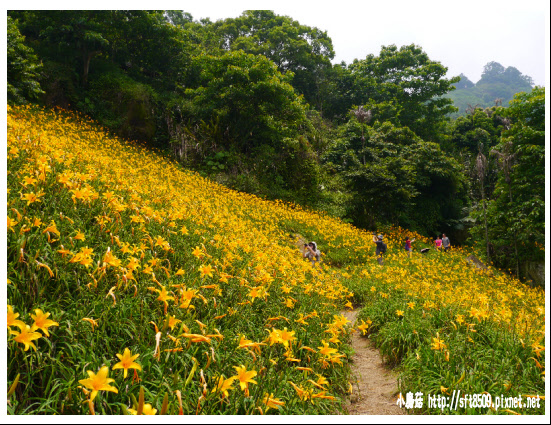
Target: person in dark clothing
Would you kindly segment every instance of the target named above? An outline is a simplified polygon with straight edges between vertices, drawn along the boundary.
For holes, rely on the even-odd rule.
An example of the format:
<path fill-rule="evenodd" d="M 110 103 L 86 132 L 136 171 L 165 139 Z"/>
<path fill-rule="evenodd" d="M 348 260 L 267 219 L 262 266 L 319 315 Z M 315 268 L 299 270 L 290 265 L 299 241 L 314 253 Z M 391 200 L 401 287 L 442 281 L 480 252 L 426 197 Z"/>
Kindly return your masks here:
<path fill-rule="evenodd" d="M 446 252 L 450 249 L 451 245 L 449 238 L 445 235 L 447 234 L 443 234 L 442 240 L 442 244 L 444 251 L 445 252 Z"/>
<path fill-rule="evenodd" d="M 376 235 L 376 233 L 373 233 L 373 241 L 376 245 L 376 252 L 377 260 L 381 266 L 382 264 L 383 266 L 383 256 L 386 251 L 386 245 L 383 241 L 383 235 Z"/>

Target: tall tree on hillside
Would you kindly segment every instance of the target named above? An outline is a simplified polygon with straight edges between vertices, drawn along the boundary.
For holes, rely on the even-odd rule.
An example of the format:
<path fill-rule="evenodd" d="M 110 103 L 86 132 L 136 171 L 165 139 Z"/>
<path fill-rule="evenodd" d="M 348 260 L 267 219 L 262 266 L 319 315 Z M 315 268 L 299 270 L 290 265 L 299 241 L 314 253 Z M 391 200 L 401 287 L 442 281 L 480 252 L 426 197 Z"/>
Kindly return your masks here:
<path fill-rule="evenodd" d="M 319 96 L 321 100 L 318 106 L 320 112 L 326 118 L 334 122 L 341 124 L 347 121 L 349 117 L 348 115 L 350 110 L 355 105 L 361 105 L 365 103 L 365 96 L 362 96 L 362 92 L 357 90 L 356 77 L 348 67 L 344 61 L 339 64 L 336 64 L 326 72 L 326 78 L 320 88 Z"/>
<path fill-rule="evenodd" d="M 409 128 L 425 140 L 436 141 L 442 124 L 446 119 L 446 115 L 455 110 L 451 100 L 442 96 L 455 88 L 452 84 L 459 81 L 459 77 L 448 79 L 444 78 L 448 69 L 438 62 L 430 60 L 427 54 L 419 47 L 414 45 L 404 46 L 398 49 L 395 45 L 383 46 L 379 56 L 369 55 L 363 61 L 356 60 L 349 67 L 355 78 L 355 84 L 354 88 L 359 94 L 357 101 L 372 110 L 375 120 L 384 121 L 389 121 L 396 125 Z"/>
<path fill-rule="evenodd" d="M 230 18 L 216 22 L 214 26 L 220 38 L 221 46 L 228 50 L 242 50 L 248 53 L 265 56 L 275 63 L 281 73 L 285 73 L 289 71 L 293 73 L 292 85 L 299 93 L 304 95 L 307 101 L 315 105 L 319 104 L 318 93 L 326 72 L 331 66 L 331 60 L 334 56 L 332 42 L 327 33 L 316 28 L 303 25 L 287 16 L 280 16 L 269 10 L 247 10 L 239 18 Z"/>
<path fill-rule="evenodd" d="M 455 85 L 456 89 L 465 89 L 473 87 L 475 84 L 466 76 L 462 73 L 459 75 L 460 79 L 457 83 L 453 84 Z"/>
<path fill-rule="evenodd" d="M 482 143 L 479 146 L 479 152 L 476 159 L 476 173 L 478 178 L 480 194 L 480 202 L 482 205 L 482 209 L 484 229 L 484 233 L 486 249 L 487 260 L 491 261 L 490 241 L 488 235 L 487 203 L 486 197 L 485 186 L 484 182 L 488 166 L 488 162 L 486 157 L 482 151 Z"/>
<path fill-rule="evenodd" d="M 495 149 L 499 154 L 501 161 L 509 161 L 502 168 L 493 196 L 488 208 L 488 215 L 490 239 L 496 248 L 499 264 L 505 267 L 515 266 L 509 247 L 517 244 L 519 263 L 543 260 L 545 237 L 545 89 L 537 86 L 529 93 L 518 93 L 508 108 L 503 111 L 504 115 L 511 120 L 511 128 L 504 132 L 502 141 Z"/>
<path fill-rule="evenodd" d="M 512 152 L 513 144 L 510 140 L 504 143 L 502 141 L 500 148 L 503 150 L 493 149 L 491 153 L 497 156 L 500 167 L 503 174 L 503 178 L 509 195 L 509 204 L 513 206 L 513 197 L 511 181 L 511 172 L 516 154 Z M 520 277 L 520 269 L 518 249 L 518 239 L 516 230 L 513 229 L 513 243 L 515 255 L 515 265 L 516 275 Z"/>
<path fill-rule="evenodd" d="M 186 100 L 184 104 L 188 111 L 186 116 L 190 119 L 207 121 L 214 117 L 220 120 L 220 125 L 224 130 L 218 143 L 237 146 L 241 151 L 246 152 L 263 143 L 275 143 L 285 137 L 297 137 L 299 125 L 307 125 L 304 105 L 289 83 L 290 76 L 281 74 L 273 62 L 265 57 L 245 53 L 241 51 L 227 53 L 221 56 L 211 56 L 205 55 L 194 58 L 191 66 L 194 77 L 189 79 L 195 83 L 185 91 Z"/>
<path fill-rule="evenodd" d="M 306 105 L 290 84 L 290 75 L 281 73 L 273 62 L 264 56 L 235 51 L 218 56 L 202 55 L 195 58 L 191 64 L 192 84 L 185 91 L 185 97 L 173 107 L 174 120 L 185 124 L 186 130 L 181 139 L 185 146 L 193 145 L 211 153 L 216 152 L 230 155 L 233 159 L 229 166 L 248 175 L 248 181 L 260 176 L 266 186 L 280 197 L 288 196 L 288 190 L 292 190 L 297 195 L 312 200 L 312 194 L 318 191 L 318 166 L 313 149 L 305 136 L 311 127 L 306 114 Z"/>
<path fill-rule="evenodd" d="M 446 150 L 453 153 L 464 151 L 474 156 L 478 153 L 481 143 L 482 145 L 482 151 L 485 155 L 489 155 L 491 149 L 499 143 L 501 133 L 506 127 L 508 123 L 500 113 L 501 107 L 494 106 L 490 108 L 472 107 L 469 113 L 454 120 L 449 127 L 451 131 L 450 138 L 442 145 Z"/>
<path fill-rule="evenodd" d="M 370 110 L 366 110 L 360 105 L 353 113 L 359 123 L 360 123 L 362 131 L 361 139 L 362 141 L 362 150 L 365 150 L 365 128 L 364 124 L 369 122 L 372 118 L 372 114 Z M 365 166 L 365 153 L 362 158 L 363 158 L 362 162 Z"/>
<path fill-rule="evenodd" d="M 138 80 L 146 82 L 163 91 L 173 91 L 179 86 L 184 84 L 186 70 L 190 64 L 192 55 L 195 51 L 195 47 L 190 41 L 190 34 L 179 26 L 175 26 L 168 23 L 162 11 L 139 11 L 117 11 L 113 17 L 109 35 L 110 45 L 109 54 L 112 60 L 124 68 L 126 72 Z"/>
<path fill-rule="evenodd" d="M 490 62 L 485 67 L 480 79 L 476 84 L 476 90 L 480 95 L 484 101 L 484 106 L 489 106 L 498 98 L 505 99 L 507 104 L 512 99 L 516 93 L 523 92 L 528 92 L 532 90 L 533 85 L 533 81 L 531 77 L 523 75 L 518 69 L 511 67 L 506 68 L 497 62 Z"/>
<path fill-rule="evenodd" d="M 193 18 L 191 14 L 187 12 L 180 10 L 166 10 L 164 14 L 165 18 L 172 24 L 176 26 L 179 26 L 183 28 L 188 24 L 193 23 Z"/>

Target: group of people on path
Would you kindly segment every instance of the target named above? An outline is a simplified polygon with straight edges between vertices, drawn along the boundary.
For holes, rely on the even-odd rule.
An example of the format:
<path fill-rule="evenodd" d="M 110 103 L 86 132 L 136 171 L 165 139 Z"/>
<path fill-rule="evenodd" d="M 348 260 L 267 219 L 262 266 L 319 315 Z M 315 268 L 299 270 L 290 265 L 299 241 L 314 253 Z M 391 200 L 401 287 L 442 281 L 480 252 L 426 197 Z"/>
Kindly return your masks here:
<path fill-rule="evenodd" d="M 314 241 L 304 245 L 303 257 L 309 259 L 314 267 L 315 263 L 320 261 L 321 255 L 316 243 Z M 376 249 L 375 252 L 377 260 L 381 266 L 383 264 L 383 257 L 387 250 L 387 247 L 382 234 L 377 235 L 375 231 L 373 234 L 373 241 L 376 245 Z M 442 251 L 446 252 L 450 249 L 451 245 L 450 241 L 446 234 L 442 234 L 442 239 L 439 234 L 434 240 L 434 246 L 437 251 Z M 415 238 L 410 240 L 410 238 L 406 237 L 404 248 L 407 254 L 410 258 L 412 250 L 412 244 L 415 240 Z M 425 253 L 429 250 L 427 247 L 420 252 Z"/>
<path fill-rule="evenodd" d="M 386 250 L 386 245 L 383 241 L 383 235 L 379 234 L 373 233 L 373 241 L 376 245 L 376 251 L 375 253 L 379 264 L 383 265 L 383 257 Z M 451 245 L 450 241 L 446 234 L 442 234 L 442 238 L 438 235 L 434 241 L 434 246 L 437 251 L 442 251 L 446 252 L 450 249 Z M 410 258 L 412 250 L 412 244 L 415 240 L 415 238 L 410 240 L 410 238 L 406 237 L 404 248 Z M 430 249 L 426 248 L 421 250 L 422 253 L 425 253 Z"/>

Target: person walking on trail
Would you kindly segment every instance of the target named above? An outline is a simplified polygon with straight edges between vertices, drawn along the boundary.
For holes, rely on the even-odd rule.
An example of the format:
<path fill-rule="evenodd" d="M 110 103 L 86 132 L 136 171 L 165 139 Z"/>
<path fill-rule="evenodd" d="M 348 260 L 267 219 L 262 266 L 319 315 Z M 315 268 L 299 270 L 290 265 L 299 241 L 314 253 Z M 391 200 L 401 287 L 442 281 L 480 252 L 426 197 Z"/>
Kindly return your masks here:
<path fill-rule="evenodd" d="M 441 241 L 440 236 L 438 236 L 436 237 L 434 242 L 435 248 L 438 251 L 442 250 L 441 249 L 442 243 L 442 239 Z"/>
<path fill-rule="evenodd" d="M 446 252 L 450 249 L 451 245 L 449 238 L 445 235 L 447 234 L 443 234 L 442 240 L 442 244 L 444 251 L 445 252 Z"/>
<path fill-rule="evenodd" d="M 307 243 L 309 244 L 304 244 L 305 250 L 304 248 L 303 257 L 308 259 L 312 261 L 311 262 L 312 266 L 315 266 L 316 261 L 319 262 L 321 257 L 321 253 L 317 247 L 316 243 L 312 241 L 313 242 Z"/>
<path fill-rule="evenodd" d="M 411 243 L 415 241 L 415 238 L 411 240 L 410 241 L 409 237 L 406 237 L 405 246 L 405 250 L 407 253 L 408 257 L 412 256 L 411 255 L 412 249 Z"/>
<path fill-rule="evenodd" d="M 373 233 L 373 241 L 376 245 L 376 254 L 377 260 L 381 266 L 382 264 L 383 266 L 383 256 L 387 249 L 386 245 L 383 241 L 383 235 L 376 235 L 376 233 Z"/>

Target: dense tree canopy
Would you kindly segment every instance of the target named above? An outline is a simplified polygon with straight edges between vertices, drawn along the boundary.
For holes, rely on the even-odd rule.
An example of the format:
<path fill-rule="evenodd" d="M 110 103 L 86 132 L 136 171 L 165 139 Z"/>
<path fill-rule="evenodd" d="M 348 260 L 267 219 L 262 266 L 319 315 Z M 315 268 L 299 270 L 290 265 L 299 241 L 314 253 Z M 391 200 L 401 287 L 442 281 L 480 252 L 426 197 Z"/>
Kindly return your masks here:
<path fill-rule="evenodd" d="M 395 127 L 392 123 L 376 124 L 372 127 L 360 123 L 355 116 L 342 129 L 340 137 L 326 156 L 327 165 L 344 174 L 355 196 L 350 205 L 352 215 L 355 221 L 363 227 L 374 228 L 377 222 L 388 220 L 401 223 L 428 233 L 453 230 L 459 219 L 466 202 L 466 184 L 461 172 L 461 166 L 454 160 L 446 156 L 437 144 L 424 141 L 418 137 L 407 127 Z M 362 132 L 362 126 L 368 127 Z"/>
<path fill-rule="evenodd" d="M 8 101 L 14 103 L 23 103 L 28 99 L 36 99 L 42 92 L 38 81 L 40 66 L 38 58 L 30 47 L 26 46 L 24 42 L 25 38 L 20 32 L 15 21 L 9 15 L 7 18 L 7 93 Z"/>
<path fill-rule="evenodd" d="M 396 125 L 408 127 L 425 140 L 434 140 L 439 131 L 439 127 L 447 114 L 454 111 L 452 102 L 442 96 L 452 90 L 452 85 L 459 78 L 445 79 L 447 68 L 437 62 L 430 60 L 428 56 L 420 47 L 413 45 L 398 47 L 391 45 L 382 48 L 379 56 L 369 55 L 363 60 L 355 60 L 348 68 L 352 78 L 344 74 L 346 91 L 353 93 L 350 99 L 355 105 L 363 105 L 372 110 L 375 119 L 381 122 L 390 121 Z"/>
<path fill-rule="evenodd" d="M 226 19 L 213 25 L 220 40 L 220 46 L 227 50 L 240 50 L 257 55 L 262 55 L 273 61 L 282 73 L 291 72 L 293 75 L 292 86 L 310 102 L 316 104 L 319 85 L 323 79 L 325 71 L 331 67 L 330 61 L 334 56 L 332 42 L 327 33 L 315 28 L 303 25 L 287 16 L 280 16 L 269 10 L 250 10 L 245 12 L 239 17 Z"/>
<path fill-rule="evenodd" d="M 536 87 L 533 91 L 517 95 L 508 109 L 502 112 L 512 120 L 511 128 L 503 133 L 503 138 L 494 151 L 500 170 L 499 177 L 488 208 L 490 237 L 497 260 L 501 266 L 513 268 L 516 254 L 520 261 L 534 261 L 543 259 L 543 247 L 545 242 L 545 88 Z M 516 244 L 518 253 L 514 253 L 513 249 Z"/>
<path fill-rule="evenodd" d="M 206 120 L 213 117 L 219 120 L 226 133 L 225 137 L 245 151 L 249 150 L 263 143 L 272 143 L 285 137 L 295 137 L 298 133 L 298 127 L 306 122 L 305 108 L 289 83 L 290 76 L 281 74 L 273 62 L 262 56 L 237 51 L 227 53 L 221 56 L 203 56 L 196 57 L 190 67 L 198 72 L 193 78 L 194 84 L 185 91 L 186 103 L 191 106 L 189 113 L 190 118 Z"/>

